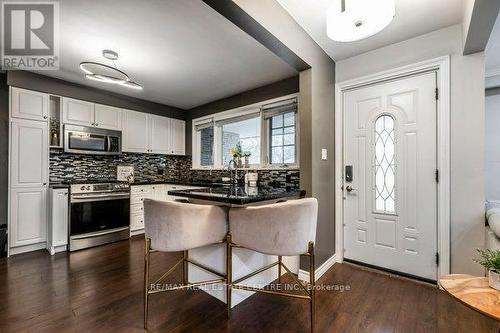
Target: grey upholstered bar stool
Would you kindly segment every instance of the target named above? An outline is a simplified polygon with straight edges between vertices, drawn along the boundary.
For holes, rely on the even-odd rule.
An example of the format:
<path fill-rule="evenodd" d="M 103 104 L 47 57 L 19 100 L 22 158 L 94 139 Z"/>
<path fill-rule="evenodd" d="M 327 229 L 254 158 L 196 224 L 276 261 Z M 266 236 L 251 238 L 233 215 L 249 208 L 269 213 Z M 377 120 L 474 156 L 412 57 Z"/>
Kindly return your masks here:
<path fill-rule="evenodd" d="M 227 209 L 219 206 L 201 205 L 179 202 L 160 201 L 145 199 L 144 204 L 145 224 L 144 293 L 144 328 L 147 329 L 148 313 L 148 301 L 149 295 L 161 292 L 226 282 L 228 276 L 215 271 L 188 258 L 187 254 L 188 250 L 208 245 L 224 243 L 227 235 Z M 150 265 L 150 254 L 154 252 L 178 252 L 183 251 L 184 255 L 176 264 L 153 283 L 150 283 L 149 269 Z M 216 279 L 188 284 L 188 262 L 219 277 Z M 183 268 L 183 281 L 182 285 L 169 288 L 156 289 L 151 287 L 160 285 L 181 263 Z"/>
<path fill-rule="evenodd" d="M 316 198 L 307 198 L 268 205 L 239 208 L 230 208 L 229 213 L 229 232 L 227 238 L 227 252 L 228 258 L 227 265 L 228 295 L 230 295 L 232 288 L 266 293 L 270 294 L 300 298 L 309 300 L 311 315 L 311 332 L 314 332 L 315 302 L 315 292 L 314 287 L 315 283 L 314 244 L 316 232 L 318 204 Z M 281 267 L 286 270 L 304 290 L 305 295 L 297 295 L 246 286 L 238 283 L 277 265 L 278 267 L 278 283 L 281 283 Z M 265 254 L 278 256 L 278 261 L 264 267 L 232 282 L 232 247 L 241 247 Z M 298 255 L 308 255 L 310 260 L 310 288 L 300 282 L 297 278 L 282 262 L 282 256 L 296 256 Z M 228 316 L 230 316 L 231 306 L 231 298 L 228 296 Z"/>

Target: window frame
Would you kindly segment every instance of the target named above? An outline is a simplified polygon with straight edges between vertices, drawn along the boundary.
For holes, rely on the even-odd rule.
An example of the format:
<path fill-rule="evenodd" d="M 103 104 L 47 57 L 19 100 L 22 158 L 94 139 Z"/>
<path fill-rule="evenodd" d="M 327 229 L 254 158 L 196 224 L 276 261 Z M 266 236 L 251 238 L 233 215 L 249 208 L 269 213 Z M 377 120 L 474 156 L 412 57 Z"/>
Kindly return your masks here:
<path fill-rule="evenodd" d="M 268 140 L 267 145 L 267 151 L 266 164 L 271 167 L 280 168 L 295 168 L 298 166 L 299 156 L 298 151 L 299 153 L 299 137 L 298 133 L 299 129 L 298 122 L 299 116 L 298 118 L 298 112 L 294 114 L 295 120 L 293 125 L 294 129 L 294 145 L 293 143 L 295 154 L 295 163 L 272 163 L 272 156 L 271 158 L 272 150 L 272 118 L 266 119 L 268 120 L 263 119 L 266 124 L 267 130 L 266 128 L 267 140 Z M 285 126 L 277 127 L 283 129 L 289 127 L 293 126 Z M 282 144 L 281 147 L 291 146 L 293 145 L 288 145 Z M 283 113 L 281 116 L 285 115 Z M 284 132 L 282 135 L 284 136 Z"/>
<path fill-rule="evenodd" d="M 271 132 L 270 131 L 270 119 L 264 119 L 262 109 L 264 105 L 282 102 L 293 98 L 297 98 L 297 105 L 299 105 L 298 100 L 298 94 L 296 93 L 269 100 L 264 101 L 241 107 L 220 112 L 206 116 L 193 119 L 192 122 L 192 169 L 209 170 L 219 170 L 228 167 L 222 164 L 222 126 L 217 126 L 215 122 L 243 116 L 259 112 L 261 134 L 260 132 L 260 165 L 250 165 L 249 169 L 299 169 L 300 149 L 299 116 L 300 108 L 298 108 L 295 117 L 295 164 L 272 164 L 269 159 L 270 155 Z M 196 125 L 204 123 L 211 121 L 214 129 L 213 156 L 214 165 L 210 166 L 201 166 L 200 163 L 200 133 L 196 129 Z"/>

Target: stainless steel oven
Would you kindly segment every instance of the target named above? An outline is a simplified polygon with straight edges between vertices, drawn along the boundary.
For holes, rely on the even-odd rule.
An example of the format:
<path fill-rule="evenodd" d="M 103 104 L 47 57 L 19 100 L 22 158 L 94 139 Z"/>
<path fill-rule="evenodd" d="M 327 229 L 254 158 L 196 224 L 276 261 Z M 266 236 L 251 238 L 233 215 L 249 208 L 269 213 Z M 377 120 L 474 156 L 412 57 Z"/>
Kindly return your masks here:
<path fill-rule="evenodd" d="M 122 135 L 121 131 L 110 130 L 98 128 L 72 125 L 64 125 L 64 152 L 87 154 L 112 155 L 121 154 Z"/>
<path fill-rule="evenodd" d="M 69 242 L 70 251 L 86 248 L 129 238 L 130 212 L 130 187 L 128 183 L 101 183 L 97 184 L 75 184 L 71 186 L 70 193 L 70 226 L 69 224 L 70 236 Z"/>

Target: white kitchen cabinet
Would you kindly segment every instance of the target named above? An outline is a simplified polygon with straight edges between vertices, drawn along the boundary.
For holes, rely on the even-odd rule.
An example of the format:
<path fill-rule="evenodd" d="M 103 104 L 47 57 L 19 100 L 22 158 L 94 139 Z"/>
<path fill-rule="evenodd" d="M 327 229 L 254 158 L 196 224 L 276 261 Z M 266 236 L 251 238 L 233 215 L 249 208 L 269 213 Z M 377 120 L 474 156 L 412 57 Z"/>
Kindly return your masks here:
<path fill-rule="evenodd" d="M 122 151 L 129 152 L 145 153 L 149 152 L 149 115 L 144 113 L 127 110 L 123 112 L 123 127 L 122 140 L 123 142 Z"/>
<path fill-rule="evenodd" d="M 10 91 L 11 105 L 11 117 L 24 119 L 44 121 L 46 122 L 48 117 L 49 95 L 42 93 L 18 88 L 12 87 Z"/>
<path fill-rule="evenodd" d="M 48 183 L 48 125 L 46 122 L 20 119 L 12 119 L 10 126 L 10 139 L 11 137 L 10 147 L 11 187 L 28 187 L 43 186 Z"/>
<path fill-rule="evenodd" d="M 95 104 L 95 121 L 94 125 L 97 127 L 114 130 L 122 130 L 122 109 L 105 105 Z"/>
<path fill-rule="evenodd" d="M 12 248 L 31 245 L 46 242 L 47 218 L 47 187 L 35 187 L 33 188 L 12 188 L 10 192 L 10 213 L 9 246 Z"/>
<path fill-rule="evenodd" d="M 50 189 L 50 210 L 48 228 L 48 235 L 47 248 L 51 255 L 53 255 L 58 252 L 65 251 L 67 247 L 68 235 L 69 211 L 69 207 L 68 188 L 63 188 L 61 189 Z"/>
<path fill-rule="evenodd" d="M 171 135 L 170 146 L 170 154 L 179 155 L 185 155 L 185 121 L 176 119 L 171 119 L 171 127 L 170 131 Z"/>
<path fill-rule="evenodd" d="M 95 123 L 94 108 L 94 103 L 79 100 L 65 97 L 63 97 L 63 124 L 69 124 L 85 126 L 91 126 Z"/>
<path fill-rule="evenodd" d="M 171 153 L 171 119 L 169 118 L 152 115 L 150 115 L 149 118 L 150 133 L 149 150 L 150 152 L 160 154 L 167 154 Z"/>

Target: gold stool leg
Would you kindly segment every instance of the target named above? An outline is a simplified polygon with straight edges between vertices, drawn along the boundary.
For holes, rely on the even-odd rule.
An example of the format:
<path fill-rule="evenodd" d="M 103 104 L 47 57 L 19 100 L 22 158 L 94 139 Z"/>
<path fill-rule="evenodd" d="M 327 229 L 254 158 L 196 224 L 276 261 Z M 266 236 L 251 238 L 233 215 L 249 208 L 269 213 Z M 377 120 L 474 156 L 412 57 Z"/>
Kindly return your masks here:
<path fill-rule="evenodd" d="M 145 238 L 145 245 L 144 250 L 145 248 L 144 259 L 144 328 L 147 329 L 148 313 L 148 299 L 149 293 L 148 295 L 149 287 L 149 280 L 150 258 L 150 249 L 151 239 L 149 238 Z"/>
<path fill-rule="evenodd" d="M 311 333 L 313 333 L 315 328 L 315 267 L 314 248 L 314 244 L 313 242 L 309 242 L 309 252 L 308 250 L 310 257 L 310 269 L 309 267 L 310 275 L 310 285 L 311 289 L 310 294 L 311 298 L 310 301 L 311 323 Z"/>
<path fill-rule="evenodd" d="M 226 292 L 227 314 L 227 319 L 231 318 L 231 303 L 232 285 L 231 287 L 232 279 L 232 252 L 231 239 L 231 235 L 228 233 L 226 240 Z"/>
<path fill-rule="evenodd" d="M 281 285 L 282 266 L 282 256 L 278 256 L 278 284 Z"/>
<path fill-rule="evenodd" d="M 184 251 L 183 254 L 183 285 L 186 285 L 188 282 L 188 262 L 185 260 L 188 259 L 188 251 Z"/>

